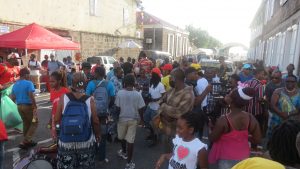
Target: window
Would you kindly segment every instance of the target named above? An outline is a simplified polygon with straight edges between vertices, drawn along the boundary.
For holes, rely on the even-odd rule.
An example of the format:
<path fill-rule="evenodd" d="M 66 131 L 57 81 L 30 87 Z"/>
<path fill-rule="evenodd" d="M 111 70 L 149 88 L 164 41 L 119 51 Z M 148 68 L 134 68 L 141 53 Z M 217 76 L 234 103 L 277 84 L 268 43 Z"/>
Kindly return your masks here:
<path fill-rule="evenodd" d="M 113 64 L 115 61 L 112 57 L 108 57 L 108 60 L 109 64 Z"/>
<path fill-rule="evenodd" d="M 174 35 L 172 34 L 168 34 L 168 51 L 173 57 L 174 55 Z"/>
<path fill-rule="evenodd" d="M 283 6 L 287 1 L 288 0 L 280 0 L 280 6 Z"/>
<path fill-rule="evenodd" d="M 101 0 L 89 0 L 90 14 L 90 16 L 100 16 L 100 5 L 99 1 Z"/>
<path fill-rule="evenodd" d="M 107 64 L 107 58 L 104 57 L 103 60 L 104 60 L 104 64 Z"/>

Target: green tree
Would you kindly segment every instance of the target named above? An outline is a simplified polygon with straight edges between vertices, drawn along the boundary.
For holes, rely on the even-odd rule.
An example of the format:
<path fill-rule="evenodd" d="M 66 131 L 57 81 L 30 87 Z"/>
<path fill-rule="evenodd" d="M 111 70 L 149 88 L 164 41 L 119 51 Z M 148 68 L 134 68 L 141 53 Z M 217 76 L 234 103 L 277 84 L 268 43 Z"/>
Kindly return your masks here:
<path fill-rule="evenodd" d="M 198 48 L 214 48 L 222 46 L 222 43 L 218 40 L 210 35 L 209 34 L 207 31 L 203 30 L 200 28 L 195 28 L 195 27 L 191 25 L 187 25 L 189 26 L 186 26 L 186 29 L 189 33 L 189 39 L 192 44 L 193 44 Z"/>

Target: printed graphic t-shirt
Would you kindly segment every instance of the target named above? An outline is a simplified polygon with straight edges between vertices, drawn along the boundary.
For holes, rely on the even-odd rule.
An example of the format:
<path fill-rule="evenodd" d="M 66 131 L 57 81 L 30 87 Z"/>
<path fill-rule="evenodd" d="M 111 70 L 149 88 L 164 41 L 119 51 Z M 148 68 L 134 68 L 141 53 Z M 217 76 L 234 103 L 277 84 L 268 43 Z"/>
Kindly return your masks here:
<path fill-rule="evenodd" d="M 187 142 L 183 141 L 182 138 L 178 137 L 178 135 L 176 135 L 176 136 L 173 140 L 174 149 L 173 150 L 173 155 L 170 160 L 168 169 L 195 169 L 197 168 L 198 154 L 199 151 L 204 148 L 207 149 L 207 145 L 203 143 L 197 138 L 194 139 L 194 140 Z"/>

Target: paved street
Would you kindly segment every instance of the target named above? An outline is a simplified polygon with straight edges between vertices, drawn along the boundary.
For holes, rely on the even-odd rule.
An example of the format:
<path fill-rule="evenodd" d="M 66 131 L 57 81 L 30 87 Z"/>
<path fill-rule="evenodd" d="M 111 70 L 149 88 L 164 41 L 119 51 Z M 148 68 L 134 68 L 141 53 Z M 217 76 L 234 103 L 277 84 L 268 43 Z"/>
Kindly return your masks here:
<path fill-rule="evenodd" d="M 146 142 L 144 141 L 145 135 L 145 130 L 139 127 L 136 139 L 134 154 L 134 161 L 136 164 L 136 169 L 153 169 L 155 162 L 158 158 L 162 150 L 162 145 L 150 148 L 146 147 Z M 38 142 L 38 146 L 34 148 L 48 145 L 52 143 L 49 130 L 46 128 L 50 115 L 51 105 L 52 104 L 48 103 L 49 99 L 49 94 L 44 94 L 36 97 L 38 106 L 39 126 L 35 135 L 34 140 Z M 21 158 L 27 155 L 31 150 L 20 150 L 18 147 L 19 142 L 22 140 L 22 135 L 17 133 L 13 130 L 9 130 L 9 140 L 5 146 L 5 164 L 4 169 L 13 169 L 13 163 L 17 161 Z M 118 157 L 116 152 L 120 149 L 120 145 L 116 143 L 108 143 L 107 148 L 109 163 L 105 164 L 101 164 L 100 162 L 97 162 L 97 168 L 114 169 L 120 169 L 125 168 L 125 161 Z"/>

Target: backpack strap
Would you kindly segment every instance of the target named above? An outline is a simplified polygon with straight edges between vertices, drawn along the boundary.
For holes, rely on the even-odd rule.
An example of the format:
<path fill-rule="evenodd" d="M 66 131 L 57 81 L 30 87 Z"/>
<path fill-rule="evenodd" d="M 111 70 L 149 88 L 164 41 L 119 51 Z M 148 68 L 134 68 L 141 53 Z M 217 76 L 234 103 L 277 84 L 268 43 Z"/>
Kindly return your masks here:
<path fill-rule="evenodd" d="M 78 99 L 76 98 L 72 92 L 68 93 L 66 93 L 66 94 L 70 101 L 76 101 L 85 102 L 89 97 L 90 96 L 84 95 L 82 96 Z"/>

